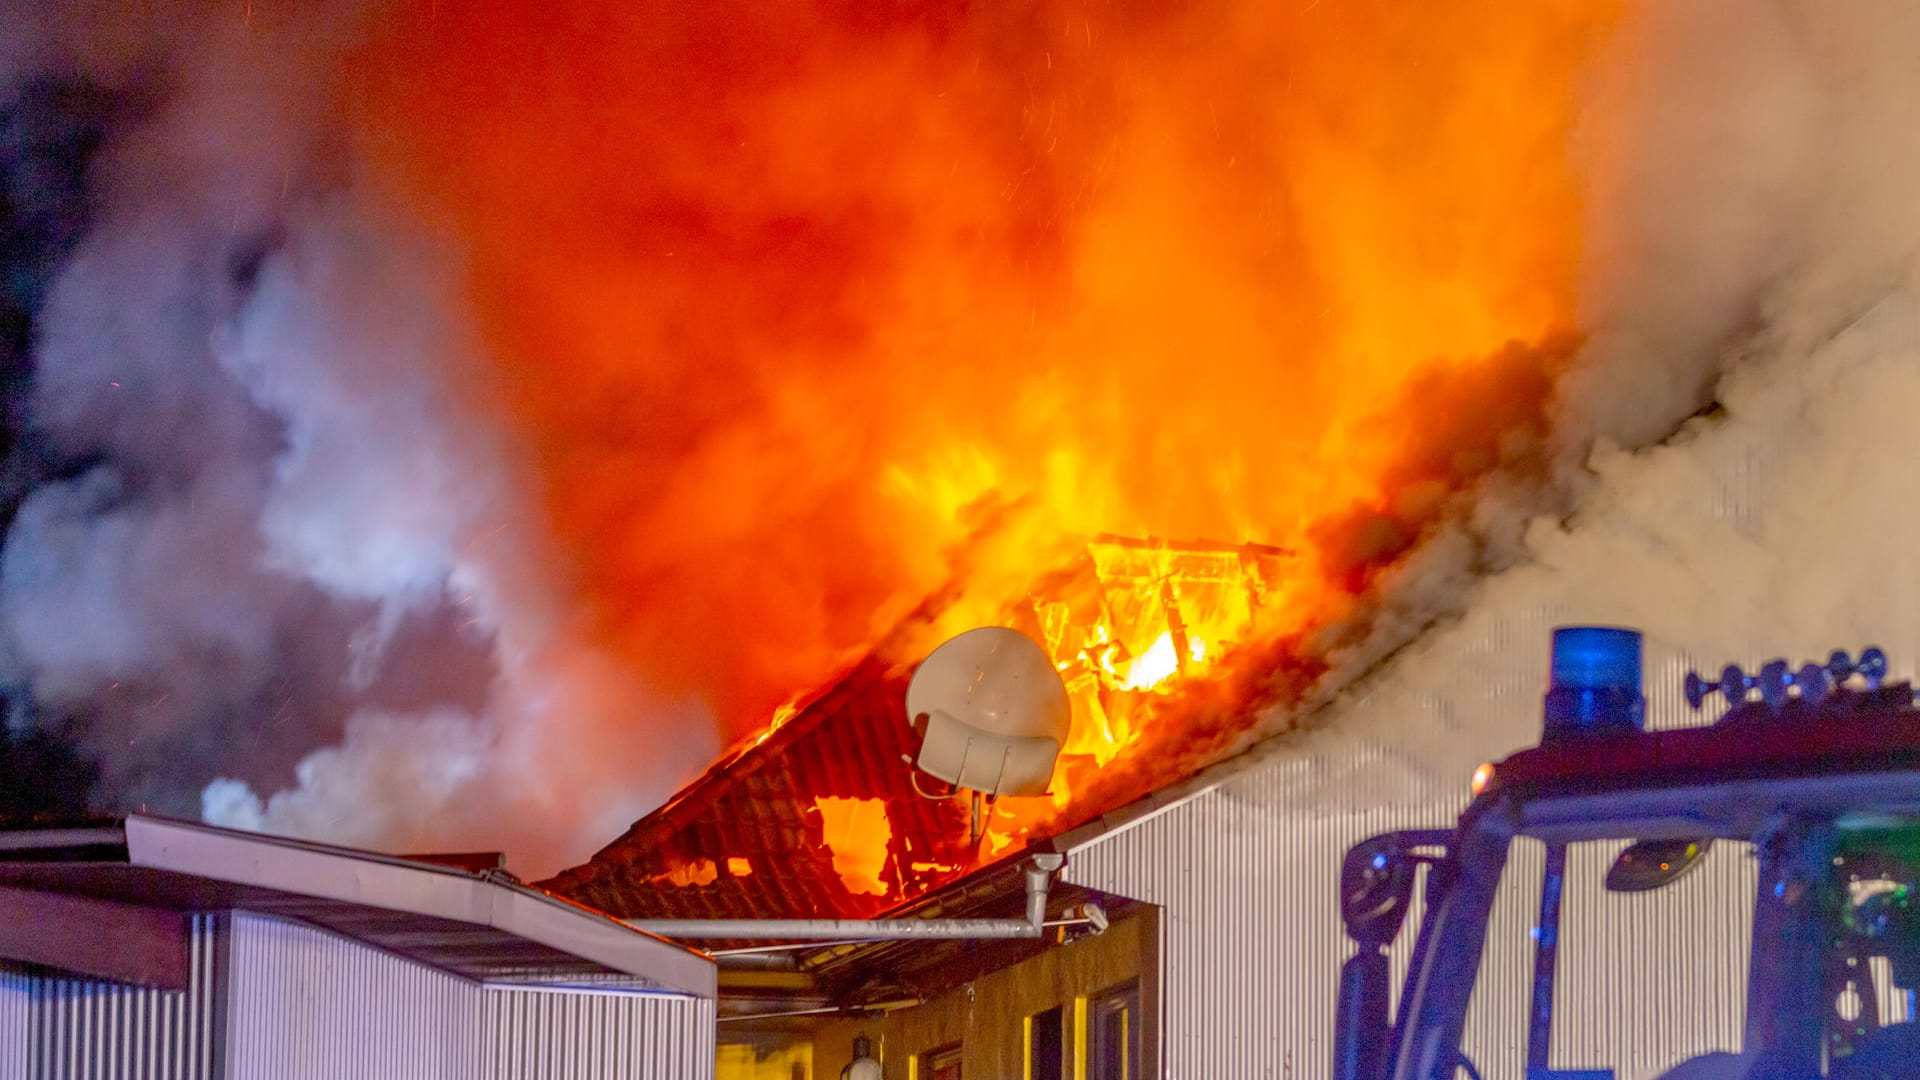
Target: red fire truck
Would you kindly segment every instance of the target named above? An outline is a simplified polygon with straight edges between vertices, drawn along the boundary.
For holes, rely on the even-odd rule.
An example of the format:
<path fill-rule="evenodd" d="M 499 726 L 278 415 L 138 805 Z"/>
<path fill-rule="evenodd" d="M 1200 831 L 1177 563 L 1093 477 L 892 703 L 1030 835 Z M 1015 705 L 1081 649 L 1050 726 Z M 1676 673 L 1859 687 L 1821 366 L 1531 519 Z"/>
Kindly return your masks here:
<path fill-rule="evenodd" d="M 1790 1080 L 1920 1077 L 1920 1025 L 1914 1022 L 1913 988 L 1920 985 L 1920 914 L 1912 905 L 1920 870 L 1920 713 L 1910 684 L 1886 684 L 1887 658 L 1878 648 L 1794 666 L 1775 660 L 1751 675 L 1731 665 L 1716 679 L 1688 676 L 1687 696 L 1696 709 L 1717 693 L 1728 707 L 1711 723 L 1649 732 L 1643 723 L 1640 634 L 1605 626 L 1557 630 L 1540 744 L 1479 770 L 1474 798 L 1453 829 L 1388 833 L 1354 846 L 1341 867 L 1340 913 L 1357 950 L 1340 971 L 1334 1073 L 1341 1080 L 1480 1080 L 1486 1059 L 1501 1052 L 1507 1065 L 1486 1075 L 1514 1075 L 1523 1059 L 1526 1080 L 1598 1080 L 1629 1076 Z M 1569 860 L 1600 849 L 1612 857 L 1600 888 L 1614 897 L 1674 895 L 1717 844 L 1751 853 L 1733 878 L 1746 893 L 1694 918 L 1695 925 L 1751 927 L 1722 974 L 1742 1020 L 1719 1045 L 1672 1052 L 1634 1040 L 1686 1042 L 1690 1032 L 1654 1024 L 1608 1036 L 1620 1060 L 1554 1064 L 1570 1044 L 1599 1045 L 1583 1031 L 1632 981 L 1604 982 L 1575 1008 L 1555 992 L 1566 904 Z M 1494 910 L 1517 890 L 1537 901 L 1527 933 L 1532 985 L 1505 1032 L 1488 1036 L 1477 1017 L 1476 986 L 1487 982 Z M 1395 943 L 1408 922 L 1418 922 L 1412 942 Z M 1514 859 L 1520 844 L 1544 856 Z M 1644 920 L 1666 917 L 1649 905 Z M 1408 965 L 1396 979 L 1394 957 Z"/>

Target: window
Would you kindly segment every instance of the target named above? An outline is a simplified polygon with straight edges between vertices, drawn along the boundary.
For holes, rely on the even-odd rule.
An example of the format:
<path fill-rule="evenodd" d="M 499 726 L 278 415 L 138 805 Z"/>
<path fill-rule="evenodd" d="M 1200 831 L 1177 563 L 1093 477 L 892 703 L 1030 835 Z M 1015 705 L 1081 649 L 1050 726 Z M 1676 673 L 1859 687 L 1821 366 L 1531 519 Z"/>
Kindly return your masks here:
<path fill-rule="evenodd" d="M 1607 885 L 1615 864 L 1632 865 L 1625 839 L 1567 843 L 1558 855 L 1536 838 L 1514 840 L 1487 924 L 1487 938 L 1469 1008 L 1464 1051 L 1483 1077 L 1525 1076 L 1533 1066 L 1554 1070 L 1610 1070 L 1622 1080 L 1653 1080 L 1687 1059 L 1741 1052 L 1753 908 L 1758 870 L 1749 844 L 1723 839 L 1696 853 L 1686 840 L 1645 867 L 1675 874 L 1650 878 L 1651 887 L 1636 889 Z M 1555 882 L 1553 899 L 1543 905 L 1543 882 Z"/>
<path fill-rule="evenodd" d="M 1138 1080 L 1140 1067 L 1140 1004 L 1138 983 L 1130 982 L 1100 994 L 1089 1002 L 1088 1029 L 1088 1080 Z"/>
<path fill-rule="evenodd" d="M 1915 1020 L 1915 995 L 1920 983 L 1920 921 L 1914 917 L 1913 893 L 1920 880 L 1920 822 L 1887 820 L 1844 823 L 1839 830 L 1828 884 L 1827 959 L 1822 985 L 1827 1008 L 1825 1049 L 1831 1078 L 1863 1078 L 1884 1075 L 1910 1075 L 1920 1029 Z"/>
<path fill-rule="evenodd" d="M 1026 1049 L 1026 1066 L 1024 1080 L 1063 1080 L 1064 1050 L 1064 1012 L 1058 1006 L 1027 1017 L 1025 1027 Z"/>
<path fill-rule="evenodd" d="M 920 1061 L 919 1076 L 924 1080 L 962 1080 L 962 1047 L 958 1044 L 953 1044 L 922 1054 Z"/>

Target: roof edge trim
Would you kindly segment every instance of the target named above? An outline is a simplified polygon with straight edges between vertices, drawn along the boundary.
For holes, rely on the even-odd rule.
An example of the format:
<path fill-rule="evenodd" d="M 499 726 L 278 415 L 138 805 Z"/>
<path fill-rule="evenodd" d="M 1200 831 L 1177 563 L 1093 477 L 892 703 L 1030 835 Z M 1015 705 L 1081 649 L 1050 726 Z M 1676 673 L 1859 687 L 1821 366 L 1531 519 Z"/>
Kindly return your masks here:
<path fill-rule="evenodd" d="M 717 970 L 713 961 L 699 952 L 639 932 L 602 913 L 494 877 L 362 851 L 141 815 L 128 815 L 124 825 L 129 864 L 235 884 L 456 921 L 494 929 L 614 968 L 673 992 L 711 998 L 717 991 Z"/>

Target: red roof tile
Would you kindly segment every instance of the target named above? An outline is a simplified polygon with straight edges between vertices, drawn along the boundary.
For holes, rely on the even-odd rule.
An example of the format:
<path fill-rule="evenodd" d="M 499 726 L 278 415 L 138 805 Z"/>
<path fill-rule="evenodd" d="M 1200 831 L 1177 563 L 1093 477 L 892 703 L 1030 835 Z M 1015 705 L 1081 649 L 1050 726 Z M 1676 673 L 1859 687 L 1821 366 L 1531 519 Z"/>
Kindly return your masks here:
<path fill-rule="evenodd" d="M 926 799 L 914 791 L 907 757 L 918 748 L 903 711 L 907 674 L 869 658 L 761 741 L 723 760 L 661 810 L 641 820 L 587 864 L 560 874 L 548 887 L 625 918 L 864 917 L 957 876 L 972 867 L 966 808 L 954 799 Z M 815 800 L 823 796 L 883 800 L 891 835 L 881 876 L 889 888 L 889 896 L 849 892 L 834 865 Z M 699 871 L 692 884 L 674 886 L 667 876 L 691 866 Z M 745 859 L 749 872 L 736 877 L 727 865 L 730 859 Z"/>
<path fill-rule="evenodd" d="M 919 749 L 903 705 L 912 665 L 885 662 L 876 653 L 854 667 L 779 726 L 724 755 L 706 773 L 581 866 L 563 872 L 544 886 L 624 919 L 866 917 L 899 905 L 965 875 L 977 866 L 964 799 L 930 799 L 917 792 L 911 758 Z M 1255 606 L 1273 585 L 1272 562 L 1282 554 L 1271 548 L 1148 544 L 1102 537 L 1077 564 L 1047 577 L 1017 613 L 1030 632 L 1054 645 L 1057 632 L 1039 625 L 1069 608 L 1063 597 L 1084 610 L 1092 587 L 1091 607 L 1111 612 L 1123 602 L 1152 605 L 1161 596 L 1172 598 L 1167 552 L 1186 557 L 1195 569 L 1186 586 L 1192 595 L 1242 585 L 1220 575 L 1246 565 L 1247 604 Z M 891 832 L 880 873 L 887 895 L 850 891 L 836 868 L 816 800 L 823 797 L 880 800 Z M 1175 779 L 1163 770 L 1131 768 L 1102 775 L 1096 800 L 1075 799 L 1076 821 L 1137 798 L 1156 782 Z M 1181 622 L 1178 611 L 1147 615 L 1157 628 Z M 1146 571 L 1112 566 L 1145 561 Z"/>

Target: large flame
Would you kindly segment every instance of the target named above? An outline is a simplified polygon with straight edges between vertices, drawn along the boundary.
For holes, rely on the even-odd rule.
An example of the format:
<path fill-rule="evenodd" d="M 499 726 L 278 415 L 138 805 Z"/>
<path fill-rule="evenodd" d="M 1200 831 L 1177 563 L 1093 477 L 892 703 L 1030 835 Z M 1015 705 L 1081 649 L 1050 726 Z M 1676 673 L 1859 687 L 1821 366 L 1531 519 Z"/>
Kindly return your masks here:
<path fill-rule="evenodd" d="M 887 895 L 890 890 L 883 873 L 892 837 L 892 831 L 884 800 L 837 797 L 818 797 L 814 805 L 822 820 L 822 839 L 830 852 L 835 870 L 848 892 L 856 894 Z"/>
<path fill-rule="evenodd" d="M 1160 627 L 1121 657 L 1108 621 L 1076 622 L 1083 677 L 1150 692 L 1211 661 L 1232 641 L 1298 633 L 1405 548 L 1447 498 L 1532 437 L 1571 329 L 1580 200 L 1566 154 L 1580 71 L 1620 1 L 1404 4 L 1401 0 L 999 5 L 958 2 L 562 0 L 463 8 L 417 0 L 399 5 L 357 59 L 351 109 L 394 189 L 449 225 L 470 254 L 471 286 L 506 397 L 544 471 L 549 513 L 581 574 L 600 636 L 659 685 L 707 694 L 730 734 L 747 732 L 962 571 L 994 609 L 1079 540 L 1104 533 L 1263 542 L 1298 553 L 1293 575 L 1261 611 L 1197 616 L 1230 629 Z M 1103 763 L 1129 738 L 1125 715 L 1079 727 L 1067 756 Z M 953 629 L 994 616 L 959 603 Z"/>

